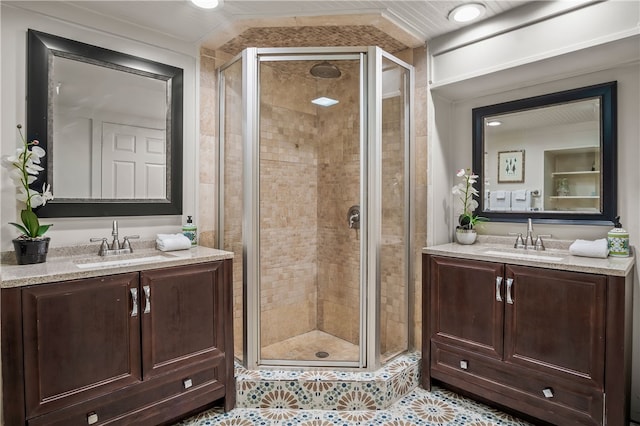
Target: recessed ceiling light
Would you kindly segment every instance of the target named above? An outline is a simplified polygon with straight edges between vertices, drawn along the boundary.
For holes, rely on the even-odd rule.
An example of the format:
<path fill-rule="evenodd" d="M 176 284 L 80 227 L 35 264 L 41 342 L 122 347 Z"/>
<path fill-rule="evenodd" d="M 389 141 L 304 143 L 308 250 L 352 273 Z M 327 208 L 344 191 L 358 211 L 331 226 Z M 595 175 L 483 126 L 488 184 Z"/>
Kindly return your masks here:
<path fill-rule="evenodd" d="M 204 9 L 213 9 L 219 6 L 221 2 L 221 0 L 191 0 L 192 3 L 197 6 Z"/>
<path fill-rule="evenodd" d="M 489 121 L 485 124 L 488 126 L 494 127 L 495 126 L 499 126 L 503 123 L 500 121 L 496 120 L 493 120 Z"/>
<path fill-rule="evenodd" d="M 472 21 L 477 19 L 481 17 L 485 14 L 486 10 L 485 5 L 478 3 L 469 3 L 458 6 L 449 12 L 448 19 L 452 21 L 460 23 L 464 23 Z"/>
<path fill-rule="evenodd" d="M 311 101 L 312 103 L 320 106 L 327 107 L 335 105 L 339 103 L 339 101 L 326 97 L 321 97 L 314 99 Z"/>

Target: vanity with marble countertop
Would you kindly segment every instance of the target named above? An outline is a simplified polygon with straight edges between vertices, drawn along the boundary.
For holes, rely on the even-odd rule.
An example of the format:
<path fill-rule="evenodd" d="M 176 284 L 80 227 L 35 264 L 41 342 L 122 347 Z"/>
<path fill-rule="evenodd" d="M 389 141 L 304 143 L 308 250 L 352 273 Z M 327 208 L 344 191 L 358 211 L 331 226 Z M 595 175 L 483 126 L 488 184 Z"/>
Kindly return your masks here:
<path fill-rule="evenodd" d="M 632 315 L 634 257 L 595 258 L 574 256 L 569 249 L 571 241 L 545 240 L 546 251 L 514 248 L 514 239 L 506 237 L 480 236 L 472 246 L 450 243 L 423 248 L 422 267 L 423 286 L 422 385 L 427 390 L 435 383 L 455 388 L 516 411 L 536 420 L 557 424 L 628 425 L 630 394 Z"/>
<path fill-rule="evenodd" d="M 100 256 L 96 245 L 50 249 L 46 263 L 17 265 L 12 252 L 2 253 L 1 320 L 4 424 L 87 424 L 119 422 L 140 425 L 167 424 L 222 399 L 227 412 L 235 406 L 235 385 L 233 363 L 233 308 L 232 253 L 200 246 L 168 252 L 156 250 L 153 241 L 137 242 L 134 253 Z"/>

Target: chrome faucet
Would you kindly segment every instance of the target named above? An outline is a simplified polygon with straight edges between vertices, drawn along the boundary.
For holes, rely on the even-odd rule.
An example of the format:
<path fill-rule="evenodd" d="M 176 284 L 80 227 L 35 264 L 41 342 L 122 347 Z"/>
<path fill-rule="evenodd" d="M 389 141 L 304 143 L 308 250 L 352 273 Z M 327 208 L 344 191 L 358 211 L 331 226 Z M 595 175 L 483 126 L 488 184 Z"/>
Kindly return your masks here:
<path fill-rule="evenodd" d="M 140 238 L 139 235 L 125 236 L 121 245 L 119 238 L 118 225 L 115 219 L 112 224 L 112 233 L 113 239 L 110 246 L 107 242 L 107 238 L 90 238 L 90 242 L 95 242 L 100 241 L 101 243 L 98 254 L 100 256 L 104 256 L 131 253 L 133 252 L 129 239 L 136 239 Z"/>
<path fill-rule="evenodd" d="M 537 251 L 544 251 L 545 247 L 543 242 L 542 237 L 551 237 L 551 234 L 538 234 L 534 242 L 533 232 L 532 219 L 528 217 L 527 230 L 525 238 L 522 233 L 512 234 L 510 235 L 517 235 L 516 240 L 514 244 L 514 248 L 519 249 L 533 249 Z"/>
<path fill-rule="evenodd" d="M 111 250 L 118 250 L 122 247 L 120 247 L 120 243 L 118 237 L 118 227 L 117 220 L 114 220 L 112 224 L 112 232 L 113 240 L 110 247 Z"/>
<path fill-rule="evenodd" d="M 533 232 L 532 219 L 528 217 L 527 233 L 524 242 L 525 249 L 534 248 Z"/>

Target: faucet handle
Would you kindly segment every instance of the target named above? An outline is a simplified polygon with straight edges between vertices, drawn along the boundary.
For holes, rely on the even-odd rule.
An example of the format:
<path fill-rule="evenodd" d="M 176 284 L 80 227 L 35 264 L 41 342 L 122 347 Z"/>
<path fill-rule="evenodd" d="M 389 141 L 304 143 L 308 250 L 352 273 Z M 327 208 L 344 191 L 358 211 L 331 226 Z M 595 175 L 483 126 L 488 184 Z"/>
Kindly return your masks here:
<path fill-rule="evenodd" d="M 131 247 L 129 239 L 137 239 L 141 237 L 138 235 L 133 235 L 131 236 L 126 236 L 123 238 L 123 242 L 121 248 L 123 249 L 127 249 L 131 252 L 133 252 L 133 250 Z"/>
<path fill-rule="evenodd" d="M 539 234 L 536 239 L 534 249 L 537 251 L 544 251 L 545 247 L 543 242 L 542 237 L 546 238 L 550 238 L 553 236 L 550 234 Z"/>
<path fill-rule="evenodd" d="M 98 256 L 102 256 L 106 255 L 108 249 L 109 249 L 107 241 L 107 238 L 90 238 L 90 242 L 94 242 L 101 241 L 101 245 L 100 246 Z"/>
<path fill-rule="evenodd" d="M 509 235 L 517 235 L 516 240 L 514 244 L 514 248 L 525 248 L 525 243 L 523 238 L 522 233 L 509 233 Z"/>

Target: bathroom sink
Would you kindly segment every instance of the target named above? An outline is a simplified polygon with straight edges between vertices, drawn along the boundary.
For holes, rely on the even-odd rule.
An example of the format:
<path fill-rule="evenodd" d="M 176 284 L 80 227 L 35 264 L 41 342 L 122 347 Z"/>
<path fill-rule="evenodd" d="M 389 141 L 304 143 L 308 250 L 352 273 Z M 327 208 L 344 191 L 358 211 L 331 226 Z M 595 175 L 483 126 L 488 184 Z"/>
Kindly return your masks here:
<path fill-rule="evenodd" d="M 81 269 L 108 267 L 112 267 L 127 266 L 168 260 L 174 256 L 164 254 L 166 255 L 154 255 L 142 257 L 133 257 L 121 258 L 114 260 L 108 260 L 107 259 L 94 262 L 77 262 L 76 266 Z"/>
<path fill-rule="evenodd" d="M 525 252 L 516 252 L 514 248 L 514 251 L 504 250 L 489 250 L 484 252 L 484 254 L 501 256 L 522 259 L 526 259 L 548 261 L 558 262 L 563 260 L 565 257 L 554 256 L 553 254 L 549 254 L 542 252 L 536 252 L 536 254 L 533 254 Z"/>

